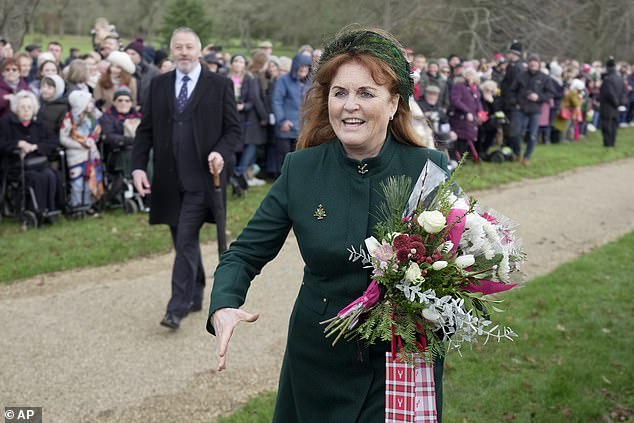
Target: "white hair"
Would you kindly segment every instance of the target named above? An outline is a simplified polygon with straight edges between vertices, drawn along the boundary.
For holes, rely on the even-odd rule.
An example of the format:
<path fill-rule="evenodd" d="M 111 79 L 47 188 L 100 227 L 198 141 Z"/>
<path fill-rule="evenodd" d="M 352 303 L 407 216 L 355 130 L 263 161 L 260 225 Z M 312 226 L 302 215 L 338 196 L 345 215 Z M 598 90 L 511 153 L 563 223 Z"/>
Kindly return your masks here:
<path fill-rule="evenodd" d="M 199 50 L 202 50 L 202 45 L 201 41 L 199 37 L 194 30 L 188 27 L 179 27 L 174 30 L 170 38 L 170 48 L 172 47 L 173 41 L 174 36 L 179 33 L 186 33 L 193 34 L 194 37 L 198 45 Z"/>
<path fill-rule="evenodd" d="M 31 102 L 33 106 L 33 113 L 35 118 L 39 110 L 40 106 L 39 102 L 36 96 L 30 91 L 25 90 L 21 90 L 14 95 L 11 100 L 11 111 L 17 114 L 18 106 L 21 102 L 26 100 Z"/>

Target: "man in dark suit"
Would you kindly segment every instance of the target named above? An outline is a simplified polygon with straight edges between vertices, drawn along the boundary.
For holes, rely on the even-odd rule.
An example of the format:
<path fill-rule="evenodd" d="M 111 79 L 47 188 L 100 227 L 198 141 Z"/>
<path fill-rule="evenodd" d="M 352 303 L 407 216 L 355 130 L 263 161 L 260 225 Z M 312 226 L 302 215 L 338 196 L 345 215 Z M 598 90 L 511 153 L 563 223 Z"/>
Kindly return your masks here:
<path fill-rule="evenodd" d="M 618 126 L 619 108 L 622 104 L 625 94 L 625 85 L 621 76 L 617 74 L 615 61 L 611 56 L 606 64 L 606 72 L 603 76 L 599 95 L 601 127 L 603 138 L 604 147 L 614 147 L 615 144 Z"/>
<path fill-rule="evenodd" d="M 204 70 L 199 61 L 201 54 L 201 43 L 194 31 L 188 28 L 178 28 L 173 32 L 170 44 L 170 52 L 176 64 L 175 70 L 156 77 L 152 80 L 144 108 L 142 121 L 137 131 L 132 153 L 133 180 L 136 189 L 143 196 L 151 193 L 150 224 L 169 224 L 176 253 L 172 276 L 172 293 L 161 325 L 177 330 L 181 321 L 190 311 L 201 311 L 205 279 L 199 244 L 199 231 L 205 221 L 213 222 L 214 201 L 218 201 L 218 197 L 213 195 L 213 173 L 220 173 L 222 187 L 226 186 L 225 162 L 233 161 L 234 147 L 240 140 L 240 127 L 231 80 Z M 151 185 L 146 172 L 151 149 L 153 152 L 153 175 Z"/>

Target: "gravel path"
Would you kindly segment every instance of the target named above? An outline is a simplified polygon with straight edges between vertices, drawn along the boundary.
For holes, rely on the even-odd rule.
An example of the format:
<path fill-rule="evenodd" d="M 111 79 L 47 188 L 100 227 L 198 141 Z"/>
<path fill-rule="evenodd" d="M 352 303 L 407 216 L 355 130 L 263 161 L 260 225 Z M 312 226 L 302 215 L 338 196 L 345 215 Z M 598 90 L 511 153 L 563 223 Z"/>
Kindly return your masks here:
<path fill-rule="evenodd" d="M 219 415 L 226 414 L 257 392 L 275 389 L 285 342 L 288 316 L 301 279 L 302 263 L 292 235 L 277 259 L 267 266 L 253 285 L 245 309 L 262 313 L 257 324 L 241 326 L 234 335 L 227 372 L 215 373 L 215 339 L 204 332 L 205 312 L 191 315 L 184 320 L 179 331 L 171 332 L 159 325 L 169 293 L 168 283 L 172 261 L 171 254 L 136 260 L 123 264 L 47 275 L 0 288 L 0 321 L 4 321 L 0 345 L 0 407 L 21 405 L 43 406 L 44 422 L 209 422 Z M 525 269 L 529 277 L 547 273 L 559 265 L 634 229 L 634 192 L 630 185 L 634 179 L 634 160 L 630 159 L 606 165 L 581 169 L 558 176 L 513 184 L 502 188 L 475 193 L 480 202 L 501 211 L 521 223 L 520 231 L 529 259 Z M 203 247 L 206 267 L 211 274 L 217 262 L 214 245 Z"/>

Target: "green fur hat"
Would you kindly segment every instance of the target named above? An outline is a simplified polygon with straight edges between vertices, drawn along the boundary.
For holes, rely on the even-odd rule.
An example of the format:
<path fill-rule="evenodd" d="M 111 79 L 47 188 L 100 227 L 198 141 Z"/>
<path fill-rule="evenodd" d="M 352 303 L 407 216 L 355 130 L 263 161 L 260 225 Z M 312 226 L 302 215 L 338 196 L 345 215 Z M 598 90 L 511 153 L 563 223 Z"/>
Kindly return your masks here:
<path fill-rule="evenodd" d="M 404 50 L 402 46 L 391 34 L 379 29 L 368 29 L 359 27 L 355 26 L 345 28 L 333 38 L 326 43 L 319 64 L 320 66 L 336 56 L 346 53 L 366 53 L 386 63 L 394 72 L 398 79 L 398 91 L 406 105 L 409 98 L 413 93 L 414 84 L 411 74 L 410 66 L 404 55 Z"/>

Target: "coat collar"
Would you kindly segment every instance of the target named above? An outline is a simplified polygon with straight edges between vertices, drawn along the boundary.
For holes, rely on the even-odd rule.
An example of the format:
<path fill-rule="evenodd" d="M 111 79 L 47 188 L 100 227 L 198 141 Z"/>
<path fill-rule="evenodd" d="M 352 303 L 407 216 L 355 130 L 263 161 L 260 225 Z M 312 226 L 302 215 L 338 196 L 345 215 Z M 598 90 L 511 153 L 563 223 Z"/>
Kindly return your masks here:
<path fill-rule="evenodd" d="M 352 159 L 347 156 L 340 140 L 335 140 L 333 144 L 337 154 L 338 160 L 344 169 L 354 176 L 362 178 L 376 175 L 387 167 L 393 156 L 395 151 L 395 142 L 392 137 L 389 133 L 378 155 L 374 157 L 362 160 L 361 161 Z"/>

